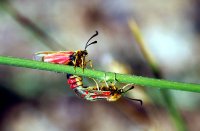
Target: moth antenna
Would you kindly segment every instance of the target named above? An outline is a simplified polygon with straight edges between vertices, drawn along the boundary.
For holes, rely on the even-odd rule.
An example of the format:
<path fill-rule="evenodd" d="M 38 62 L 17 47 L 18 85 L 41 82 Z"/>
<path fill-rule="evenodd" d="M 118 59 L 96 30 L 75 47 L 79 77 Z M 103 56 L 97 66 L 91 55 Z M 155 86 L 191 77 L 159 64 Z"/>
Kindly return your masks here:
<path fill-rule="evenodd" d="M 86 46 L 85 49 L 85 51 L 87 47 L 93 44 L 96 44 L 98 42 L 96 41 L 95 41 L 91 43 Z"/>
<path fill-rule="evenodd" d="M 98 42 L 95 42 L 95 41 L 89 44 L 87 43 L 93 38 L 98 35 L 98 31 L 96 31 L 96 33 L 92 36 L 91 37 L 91 38 L 90 37 L 85 46 L 85 51 L 87 47 L 92 44 L 96 44 Z"/>
<path fill-rule="evenodd" d="M 123 90 L 127 87 L 133 84 L 128 84 L 122 87 Z M 132 87 L 131 86 L 131 88 L 132 88 Z M 134 87 L 133 86 L 133 88 L 134 88 Z"/>
<path fill-rule="evenodd" d="M 143 101 L 139 99 L 129 98 L 130 97 L 125 97 L 125 98 L 135 101 L 140 102 L 141 106 L 143 105 Z"/>
<path fill-rule="evenodd" d="M 135 88 L 133 87 L 135 86 L 131 86 L 130 88 L 123 92 L 124 93 L 125 93 Z"/>

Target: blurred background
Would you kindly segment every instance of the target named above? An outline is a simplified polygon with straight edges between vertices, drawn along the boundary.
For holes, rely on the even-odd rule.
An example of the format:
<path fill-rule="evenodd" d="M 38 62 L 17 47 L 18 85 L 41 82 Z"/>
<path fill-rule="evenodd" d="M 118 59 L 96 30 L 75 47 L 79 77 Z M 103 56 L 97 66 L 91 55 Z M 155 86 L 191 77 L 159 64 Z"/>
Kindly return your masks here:
<path fill-rule="evenodd" d="M 76 50 L 83 49 L 88 39 L 98 30 L 100 34 L 95 38 L 98 42 L 98 44 L 90 46 L 88 50 L 89 55 L 88 59 L 92 59 L 94 68 L 99 70 L 153 77 L 182 82 L 195 83 L 199 83 L 200 71 L 200 13 L 200 0 L 169 0 L 166 2 L 159 0 L 139 1 L 141 0 L 112 0 L 108 1 L 102 0 L 64 0 L 0 0 L 0 55 L 32 59 L 35 52 L 42 51 Z M 200 95 L 196 93 L 180 91 L 161 91 L 157 89 L 142 87 L 137 87 L 126 95 L 132 98 L 142 99 L 144 103 L 143 106 L 136 102 L 122 98 L 118 101 L 112 103 L 104 101 L 91 102 L 78 98 L 66 83 L 65 74 L 23 68 L 19 68 L 0 65 L 0 130 L 5 131 L 92 131 L 120 131 L 124 130 L 129 131 L 166 131 L 183 130 L 198 131 L 200 127 L 199 123 L 200 119 Z M 141 49 L 141 46 L 135 38 L 131 29 L 131 22 L 136 22 L 139 28 L 147 50 L 152 56 L 157 64 L 157 72 L 154 71 Z M 90 80 L 84 79 L 84 85 L 94 85 Z"/>

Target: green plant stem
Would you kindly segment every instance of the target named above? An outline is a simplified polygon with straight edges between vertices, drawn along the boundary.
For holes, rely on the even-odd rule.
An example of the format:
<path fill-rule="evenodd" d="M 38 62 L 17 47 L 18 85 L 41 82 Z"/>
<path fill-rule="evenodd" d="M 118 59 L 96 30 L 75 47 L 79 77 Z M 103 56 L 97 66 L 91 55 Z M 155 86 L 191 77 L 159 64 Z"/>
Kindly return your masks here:
<path fill-rule="evenodd" d="M 27 59 L 17 58 L 5 56 L 0 56 L 0 64 L 8 65 L 12 66 L 29 68 L 41 70 L 52 71 L 60 73 L 65 73 L 74 74 L 87 77 L 95 78 L 100 80 L 104 80 L 105 78 L 105 72 L 106 74 L 106 80 L 111 82 L 114 81 L 115 75 L 115 73 L 99 71 L 95 70 L 85 69 L 83 73 L 83 71 L 82 68 L 77 67 L 75 71 L 73 66 L 61 65 L 48 63 L 31 60 Z M 200 86 L 199 84 L 195 84 L 176 82 L 158 79 L 150 78 L 139 76 L 130 75 L 120 74 L 116 73 L 116 78 L 118 82 L 122 83 L 126 83 L 138 85 L 142 86 L 153 87 L 163 89 L 169 89 L 180 90 L 196 92 L 200 92 Z"/>

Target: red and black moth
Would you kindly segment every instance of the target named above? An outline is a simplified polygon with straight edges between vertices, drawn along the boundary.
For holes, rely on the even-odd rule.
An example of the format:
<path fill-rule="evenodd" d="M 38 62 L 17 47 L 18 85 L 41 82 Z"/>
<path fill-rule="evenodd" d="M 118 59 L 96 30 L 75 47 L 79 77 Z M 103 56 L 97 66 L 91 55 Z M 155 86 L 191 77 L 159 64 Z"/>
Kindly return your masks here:
<path fill-rule="evenodd" d="M 98 31 L 96 31 L 96 32 L 87 42 L 84 50 L 70 51 L 48 51 L 38 52 L 34 54 L 34 59 L 38 61 L 48 62 L 50 63 L 66 65 L 73 65 L 76 70 L 76 67 L 81 67 L 83 70 L 83 72 L 85 67 L 86 69 L 87 62 L 88 64 L 89 62 L 92 69 L 92 64 L 91 60 L 86 61 L 86 59 L 85 59 L 88 54 L 87 50 L 86 50 L 90 45 L 98 43 L 96 42 L 98 41 L 94 41 L 90 43 L 89 42 L 91 39 L 98 35 Z"/>
<path fill-rule="evenodd" d="M 107 84 L 106 80 L 104 85 L 99 86 L 95 80 L 96 86 L 83 86 L 82 77 L 74 75 L 72 75 L 68 74 L 67 77 L 68 80 L 67 81 L 70 86 L 71 90 L 72 88 L 76 94 L 80 97 L 87 100 L 92 101 L 102 100 L 106 100 L 111 102 L 116 101 L 122 97 L 126 93 L 134 88 L 134 86 L 132 86 L 126 90 L 125 89 L 131 84 L 128 84 L 124 86 L 121 88 L 115 86 L 115 84 Z M 138 101 L 142 105 L 143 101 L 139 99 L 135 99 L 124 96 L 127 98 L 131 100 Z"/>

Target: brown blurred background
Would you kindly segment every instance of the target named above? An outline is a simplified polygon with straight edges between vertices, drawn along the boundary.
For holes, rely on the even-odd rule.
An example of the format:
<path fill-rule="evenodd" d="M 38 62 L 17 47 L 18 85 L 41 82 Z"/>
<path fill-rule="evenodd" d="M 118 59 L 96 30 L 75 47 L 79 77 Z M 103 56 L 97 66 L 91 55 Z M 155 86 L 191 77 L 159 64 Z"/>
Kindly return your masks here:
<path fill-rule="evenodd" d="M 137 0 L 112 0 L 108 1 L 102 0 L 55 0 L 0 0 L 0 55 L 18 57 L 32 59 L 35 52 L 53 50 L 75 50 L 84 49 L 85 44 L 97 29 L 100 34 L 95 38 L 99 43 L 88 48 L 89 55 L 88 59 L 92 59 L 94 68 L 99 70 L 131 74 L 153 77 L 152 73 L 131 32 L 128 22 L 132 19 L 136 21 L 141 31 L 147 47 L 154 57 L 160 68 L 164 79 L 183 82 L 194 83 L 199 83 L 200 71 L 200 10 L 200 0 L 170 0 L 165 2 L 160 0 L 141 1 Z M 171 118 L 167 111 L 158 89 L 139 87 L 129 92 L 128 96 L 137 98 L 143 100 L 144 104 L 142 107 L 136 102 L 122 98 L 118 102 L 110 103 L 105 101 L 89 102 L 78 98 L 66 83 L 65 74 L 21 68 L 12 67 L 0 65 L 0 130 L 5 131 L 92 131 L 136 131 L 140 130 L 151 131 L 174 131 L 176 125 Z M 196 93 L 180 91 L 170 91 L 172 99 L 186 124 L 187 130 L 196 131 L 200 130 L 200 95 Z M 88 85 L 95 84 L 86 78 L 83 84 Z"/>

